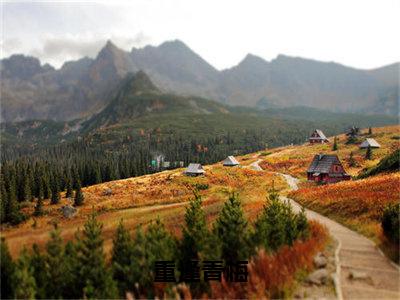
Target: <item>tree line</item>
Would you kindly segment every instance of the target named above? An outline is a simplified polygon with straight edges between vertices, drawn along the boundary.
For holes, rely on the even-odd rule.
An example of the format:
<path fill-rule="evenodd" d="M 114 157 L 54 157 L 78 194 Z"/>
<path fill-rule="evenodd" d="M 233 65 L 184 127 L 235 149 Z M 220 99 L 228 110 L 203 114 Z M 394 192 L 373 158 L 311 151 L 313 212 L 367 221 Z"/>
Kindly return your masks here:
<path fill-rule="evenodd" d="M 154 266 L 156 261 L 164 260 L 175 261 L 178 267 L 177 282 L 186 282 L 178 275 L 194 260 L 222 260 L 226 262 L 247 260 L 253 256 L 259 248 L 263 248 L 270 253 L 274 253 L 284 245 L 292 245 L 294 241 L 307 239 L 309 234 L 309 225 L 304 212 L 297 214 L 293 212 L 290 205 L 279 201 L 277 192 L 272 189 L 262 211 L 254 223 L 250 224 L 246 218 L 238 195 L 234 193 L 229 196 L 212 227 L 207 226 L 206 214 L 202 208 L 202 200 L 197 192 L 186 208 L 185 219 L 180 238 L 170 233 L 159 219 L 152 222 L 145 228 L 139 225 L 132 236 L 121 221 L 114 235 L 110 262 L 106 260 L 103 244 L 102 224 L 97 221 L 94 213 L 89 217 L 82 231 L 77 232 L 75 240 L 64 243 L 57 227 L 52 231 L 44 251 L 40 252 L 38 246 L 34 245 L 30 251 L 24 249 L 16 260 L 12 259 L 5 241 L 1 240 L 1 298 L 33 299 L 88 298 L 125 298 L 127 292 L 137 298 L 142 297 L 147 298 L 167 296 L 172 297 L 172 282 L 161 287 L 154 284 Z M 194 297 L 199 297 L 205 293 L 210 294 L 210 286 L 206 281 L 186 283 Z"/>
<path fill-rule="evenodd" d="M 160 171 L 150 163 L 156 156 L 162 154 L 166 161 L 171 161 L 171 167 L 178 166 L 177 162 L 183 162 L 185 166 L 192 162 L 198 162 L 204 164 L 214 163 L 223 159 L 228 155 L 248 153 L 263 149 L 268 145 L 275 146 L 299 140 L 306 133 L 300 133 L 296 130 L 290 133 L 271 135 L 270 131 L 258 129 L 235 132 L 228 132 L 214 136 L 210 134 L 204 137 L 163 135 L 151 134 L 145 137 L 137 137 L 133 139 L 129 137 L 113 138 L 96 135 L 47 148 L 41 147 L 31 149 L 27 146 L 21 148 L 17 147 L 3 147 L 1 159 L 0 182 L 0 219 L 1 223 L 19 224 L 26 217 L 21 213 L 19 208 L 24 201 L 35 201 L 37 209 L 35 213 L 39 216 L 42 199 L 51 199 L 51 203 L 56 204 L 60 200 L 60 191 L 66 191 L 68 197 L 72 197 L 72 190 L 79 192 L 81 186 L 88 186 L 104 182 L 147 174 Z"/>

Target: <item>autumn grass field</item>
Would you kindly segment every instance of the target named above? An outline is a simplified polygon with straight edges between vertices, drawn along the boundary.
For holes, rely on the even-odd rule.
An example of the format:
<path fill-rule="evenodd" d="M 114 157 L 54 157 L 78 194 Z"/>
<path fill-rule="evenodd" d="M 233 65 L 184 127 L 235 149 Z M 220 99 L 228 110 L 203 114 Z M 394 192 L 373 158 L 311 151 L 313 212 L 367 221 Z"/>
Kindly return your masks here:
<path fill-rule="evenodd" d="M 71 202 L 63 196 L 61 202 L 56 205 L 50 205 L 49 200 L 45 200 L 44 207 L 45 215 L 37 218 L 31 217 L 26 222 L 14 227 L 3 228 L 1 234 L 6 239 L 12 255 L 16 256 L 24 246 L 30 247 L 34 242 L 43 248 L 55 223 L 59 225 L 64 240 L 73 239 L 77 230 L 82 227 L 88 215 L 94 210 L 98 214 L 98 218 L 104 225 L 103 230 L 106 249 L 111 249 L 113 233 L 122 218 L 126 226 L 132 232 L 138 224 L 147 224 L 158 216 L 171 231 L 179 235 L 183 221 L 186 203 L 193 195 L 193 188 L 198 187 L 203 198 L 203 205 L 210 223 L 215 219 L 230 191 L 237 191 L 242 202 L 246 215 L 253 221 L 265 203 L 267 192 L 274 185 L 275 189 L 286 195 L 289 191 L 286 181 L 275 172 L 291 174 L 301 180 L 301 189 L 290 194 L 294 199 L 311 208 L 333 217 L 344 224 L 376 239 L 379 235 L 379 216 L 385 203 L 399 201 L 399 174 L 381 175 L 367 179 L 322 186 L 316 186 L 305 181 L 307 168 L 316 153 L 337 154 L 343 163 L 346 171 L 355 177 L 363 168 L 376 165 L 381 158 L 399 147 L 400 126 L 388 126 L 374 129 L 372 136 L 383 146 L 373 151 L 373 160 L 365 160 L 365 150 L 360 150 L 357 144 L 347 145 L 345 135 L 338 136 L 338 151 L 332 151 L 332 144 L 316 145 L 304 144 L 270 149 L 237 157 L 242 167 L 223 167 L 221 163 L 205 166 L 206 175 L 201 177 L 187 177 L 182 174 L 183 168 L 132 178 L 108 182 L 83 188 L 85 199 L 84 205 L 78 208 L 78 214 L 69 220 L 61 215 L 60 207 Z M 32 215 L 34 208 L 34 202 L 24 203 L 23 211 L 28 215 Z M 253 171 L 249 166 L 257 160 L 264 171 Z M 357 163 L 354 167 L 349 167 L 348 160 L 351 151 Z M 360 141 L 367 137 L 364 129 Z"/>
<path fill-rule="evenodd" d="M 399 135 L 400 137 L 400 126 L 397 125 L 378 128 L 373 128 L 372 136 L 367 134 L 368 129 L 361 130 L 360 142 L 370 137 L 375 139 L 381 146 L 381 148 L 373 150 L 373 156 L 371 160 L 365 160 L 366 149 L 359 149 L 359 143 L 346 145 L 347 137 L 343 134 L 337 136 L 338 142 L 338 150 L 333 152 L 332 148 L 334 137 L 329 137 L 330 143 L 324 144 L 316 144 L 312 145 L 308 143 L 297 146 L 290 146 L 277 148 L 266 151 L 264 156 L 260 155 L 262 161 L 260 164 L 263 169 L 277 172 L 286 173 L 303 180 L 306 180 L 306 171 L 315 154 L 323 153 L 326 154 L 337 154 L 348 174 L 355 176 L 364 168 L 376 165 L 381 158 L 399 148 L 400 144 Z M 353 153 L 353 157 L 357 164 L 352 167 L 348 164 L 351 151 Z"/>
<path fill-rule="evenodd" d="M 49 234 L 55 223 L 60 227 L 62 236 L 66 240 L 73 239 L 77 229 L 82 228 L 87 217 L 94 209 L 97 213 L 99 221 L 104 224 L 103 231 L 106 250 L 110 250 L 112 245 L 112 237 L 119 222 L 122 218 L 127 228 L 133 232 L 138 224 L 146 224 L 159 217 L 171 231 L 179 235 L 183 221 L 186 203 L 193 195 L 194 188 L 199 187 L 203 200 L 203 205 L 210 224 L 217 216 L 224 202 L 231 191 L 238 191 L 246 214 L 250 220 L 254 219 L 261 210 L 265 203 L 268 190 L 274 185 L 276 190 L 282 190 L 286 188 L 285 181 L 279 175 L 266 171 L 254 171 L 247 167 L 254 159 L 243 159 L 241 167 L 224 167 L 219 163 L 205 167 L 206 175 L 201 177 L 188 177 L 183 174 L 183 169 L 179 169 L 148 175 L 109 182 L 91 186 L 83 189 L 85 200 L 84 205 L 78 208 L 78 213 L 75 217 L 68 219 L 63 217 L 60 210 L 61 206 L 69 204 L 71 200 L 65 198 L 63 193 L 61 202 L 56 205 L 50 205 L 49 200 L 44 201 L 45 216 L 33 218 L 13 228 L 4 228 L 0 234 L 6 239 L 12 255 L 16 256 L 24 246 L 29 248 L 35 242 L 42 248 L 48 239 Z M 25 203 L 23 210 L 27 215 L 32 215 L 34 208 L 34 203 Z"/>

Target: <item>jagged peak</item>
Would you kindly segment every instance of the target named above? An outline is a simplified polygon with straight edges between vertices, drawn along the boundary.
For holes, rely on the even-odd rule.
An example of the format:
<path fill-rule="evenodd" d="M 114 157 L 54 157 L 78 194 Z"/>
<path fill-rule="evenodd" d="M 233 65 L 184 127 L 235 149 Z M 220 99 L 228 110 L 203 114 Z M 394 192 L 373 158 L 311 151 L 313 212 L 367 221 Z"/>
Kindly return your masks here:
<path fill-rule="evenodd" d="M 250 53 L 245 56 L 245 57 L 239 64 L 239 65 L 252 64 L 256 63 L 256 64 L 260 63 L 264 64 L 268 64 L 268 61 L 260 57 Z"/>
<path fill-rule="evenodd" d="M 153 83 L 149 77 L 144 71 L 140 70 L 139 71 L 134 74 L 134 73 L 129 72 L 125 77 L 122 84 L 123 89 L 121 89 L 125 91 L 125 93 L 132 93 L 136 94 L 140 92 L 158 92 L 159 90 Z"/>

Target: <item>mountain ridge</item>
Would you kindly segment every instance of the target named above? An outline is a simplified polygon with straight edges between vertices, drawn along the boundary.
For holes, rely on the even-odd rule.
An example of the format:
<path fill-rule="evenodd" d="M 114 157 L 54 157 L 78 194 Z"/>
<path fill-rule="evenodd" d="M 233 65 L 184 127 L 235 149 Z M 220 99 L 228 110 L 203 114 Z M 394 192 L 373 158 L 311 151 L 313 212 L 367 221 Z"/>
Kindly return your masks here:
<path fill-rule="evenodd" d="M 120 49 L 109 40 L 94 59 L 88 58 L 67 62 L 59 69 L 55 69 L 48 65 L 42 65 L 38 59 L 29 56 L 15 55 L 1 60 L 2 94 L 1 121 L 19 121 L 33 119 L 71 120 L 91 115 L 105 107 L 113 97 L 115 88 L 128 73 L 135 73 L 142 69 L 161 90 L 186 96 L 193 95 L 216 100 L 224 104 L 257 107 L 289 107 L 302 105 L 341 112 L 398 114 L 398 63 L 371 70 L 363 70 L 352 68 L 336 63 L 280 55 L 275 59 L 267 61 L 257 55 L 249 54 L 234 67 L 220 71 L 216 69 L 181 41 L 176 40 L 165 42 L 158 46 L 148 46 L 141 48 L 134 48 L 129 52 Z"/>

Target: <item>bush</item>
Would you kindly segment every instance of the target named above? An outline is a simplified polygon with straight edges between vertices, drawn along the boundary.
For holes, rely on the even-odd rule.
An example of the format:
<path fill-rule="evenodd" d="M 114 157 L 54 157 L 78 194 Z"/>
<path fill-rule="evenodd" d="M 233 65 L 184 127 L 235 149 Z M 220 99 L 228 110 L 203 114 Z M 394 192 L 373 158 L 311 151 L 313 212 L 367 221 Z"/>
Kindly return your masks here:
<path fill-rule="evenodd" d="M 384 233 L 387 238 L 394 243 L 398 244 L 400 239 L 399 238 L 399 228 L 400 224 L 399 220 L 400 210 L 400 203 L 396 203 L 398 204 L 391 204 L 386 207 L 383 213 L 382 218 L 381 225 Z"/>
<path fill-rule="evenodd" d="M 202 190 L 206 190 L 210 187 L 209 186 L 208 184 L 197 183 L 194 185 L 195 189 L 199 190 L 198 191 Z"/>

